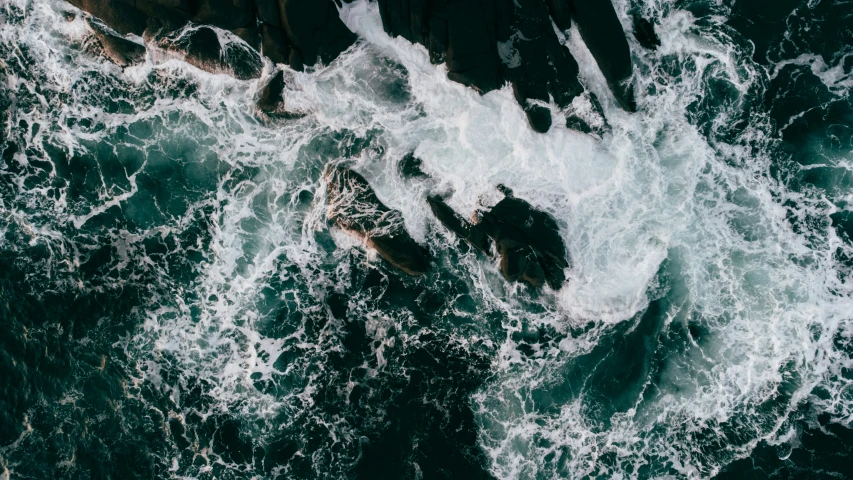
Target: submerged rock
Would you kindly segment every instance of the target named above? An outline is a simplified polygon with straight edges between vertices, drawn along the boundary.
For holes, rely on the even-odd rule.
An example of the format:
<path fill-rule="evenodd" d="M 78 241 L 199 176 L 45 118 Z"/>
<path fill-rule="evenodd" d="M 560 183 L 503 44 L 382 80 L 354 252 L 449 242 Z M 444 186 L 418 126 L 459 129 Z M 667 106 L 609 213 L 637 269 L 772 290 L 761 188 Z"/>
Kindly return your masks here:
<path fill-rule="evenodd" d="M 182 59 L 188 63 L 208 72 L 228 74 L 238 79 L 245 80 L 259 78 L 264 65 L 259 54 L 243 41 L 229 32 L 207 26 L 190 25 L 186 27 L 163 34 L 161 29 L 146 30 L 146 37 L 151 38 L 160 49 L 172 55 Z"/>
<path fill-rule="evenodd" d="M 654 50 L 661 45 L 660 39 L 656 33 L 653 24 L 648 20 L 639 15 L 635 14 L 633 17 L 633 32 L 640 45 L 649 50 Z"/>
<path fill-rule="evenodd" d="M 144 62 L 146 53 L 146 49 L 144 45 L 128 39 L 98 22 L 90 19 L 88 23 L 98 44 L 103 55 L 114 63 L 122 67 L 125 67 Z"/>
<path fill-rule="evenodd" d="M 421 275 L 427 272 L 428 261 L 425 249 L 415 242 L 405 229 L 402 215 L 399 211 L 388 208 L 380 201 L 367 181 L 359 174 L 340 164 L 330 164 L 325 167 L 324 175 L 327 185 L 326 213 L 329 220 L 335 222 L 339 227 L 363 240 L 366 245 L 374 250 L 395 267 L 411 275 Z"/>

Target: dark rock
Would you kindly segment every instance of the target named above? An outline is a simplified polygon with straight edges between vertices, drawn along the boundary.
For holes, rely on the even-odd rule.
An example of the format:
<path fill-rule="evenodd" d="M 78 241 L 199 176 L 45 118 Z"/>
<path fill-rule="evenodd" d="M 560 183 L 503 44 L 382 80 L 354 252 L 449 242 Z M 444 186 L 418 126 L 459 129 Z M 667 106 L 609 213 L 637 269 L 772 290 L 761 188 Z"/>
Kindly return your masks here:
<path fill-rule="evenodd" d="M 145 46 L 123 37 L 96 21 L 89 20 L 88 23 L 101 48 L 103 55 L 119 66 L 125 67 L 141 63 L 145 60 L 146 50 Z"/>
<path fill-rule="evenodd" d="M 448 41 L 445 55 L 448 71 L 448 78 L 484 93 L 500 88 L 504 83 L 501 73 L 500 62 L 497 52 L 497 40 L 495 28 L 495 6 L 498 2 L 483 0 L 462 0 L 450 3 L 448 13 Z"/>
<path fill-rule="evenodd" d="M 592 54 L 620 105 L 628 111 L 635 111 L 636 107 L 634 99 L 633 86 L 629 82 L 632 72 L 632 65 L 629 46 L 620 21 L 611 2 L 606 0 L 571 0 L 574 7 L 572 17 L 584 42 Z"/>
<path fill-rule="evenodd" d="M 222 29 L 231 30 L 256 26 L 256 21 L 255 4 L 254 0 L 193 0 L 194 7 L 192 19 L 194 22 L 214 25 Z M 176 0 L 182 2 L 188 0 Z"/>
<path fill-rule="evenodd" d="M 277 111 L 284 106 L 284 97 L 283 95 L 285 86 L 284 71 L 280 69 L 261 90 L 260 98 L 257 103 L 257 107 L 262 111 L 266 113 L 271 113 Z"/>
<path fill-rule="evenodd" d="M 423 172 L 421 159 L 417 158 L 413 152 L 403 157 L 398 164 L 398 170 L 403 178 L 425 178 L 429 176 Z"/>
<path fill-rule="evenodd" d="M 266 56 L 273 62 L 277 64 L 288 64 L 291 53 L 291 46 L 284 32 L 281 28 L 265 24 L 262 24 L 260 28 L 261 34 L 261 53 Z"/>
<path fill-rule="evenodd" d="M 526 201 L 514 197 L 509 189 L 504 189 L 506 197 L 488 211 L 478 213 L 478 224 L 498 245 L 499 252 L 506 252 L 511 258 L 505 258 L 503 253 L 501 267 L 507 279 L 521 279 L 534 286 L 542 278 L 555 290 L 560 288 L 565 281 L 564 269 L 568 267 L 567 252 L 555 220 L 548 214 L 536 209 Z M 543 274 L 538 274 L 540 267 Z M 537 263 L 539 268 L 531 264 Z"/>
<path fill-rule="evenodd" d="M 259 78 L 263 67 L 263 63 L 259 54 L 244 42 L 229 32 L 221 31 L 217 32 L 213 27 L 203 26 L 189 26 L 160 36 L 159 32 L 147 34 L 147 37 L 156 38 L 156 43 L 158 47 L 181 58 L 188 63 L 208 72 L 229 74 L 239 79 L 244 80 Z"/>
<path fill-rule="evenodd" d="M 264 114 L 267 118 L 292 119 L 304 117 L 304 113 L 288 111 L 284 94 L 286 83 L 284 70 L 278 70 L 260 91 L 259 99 L 256 105 L 259 111 Z"/>
<path fill-rule="evenodd" d="M 356 36 L 348 30 L 339 17 L 334 0 L 67 0 L 72 4 L 92 14 L 121 34 L 141 34 L 151 30 L 152 24 L 161 30 L 162 25 L 169 25 L 169 30 L 177 30 L 191 23 L 206 24 L 231 32 L 255 50 L 261 49 L 274 63 L 289 63 L 294 69 L 301 70 L 320 61 L 328 64 L 355 42 Z M 249 57 L 228 45 L 219 45 L 225 57 L 233 56 L 241 58 L 227 60 L 242 76 L 255 77 L 253 62 Z M 198 61 L 202 68 L 228 72 L 228 68 L 220 68 L 213 57 L 207 56 Z M 209 54 L 215 53 L 215 46 L 207 47 L 195 47 Z M 242 63 L 238 68 L 233 62 Z"/>
<path fill-rule="evenodd" d="M 411 275 L 421 275 L 427 272 L 428 262 L 425 250 L 413 240 L 405 229 L 402 215 L 399 211 L 388 208 L 380 201 L 367 181 L 359 174 L 340 164 L 328 164 L 324 173 L 327 186 L 327 218 L 343 229 L 362 239 L 368 247 L 372 248 L 395 267 Z"/>
<path fill-rule="evenodd" d="M 124 1 L 118 0 L 67 0 L 73 5 L 91 14 L 119 33 L 124 34 L 133 33 L 138 35 L 142 34 L 146 27 L 148 15 L 137 9 L 133 0 Z"/>
<path fill-rule="evenodd" d="M 491 241 L 484 231 L 478 225 L 474 225 L 468 222 L 460 216 L 446 204 L 443 199 L 435 195 L 431 195 L 426 199 L 433 213 L 442 224 L 452 232 L 488 256 L 491 256 Z"/>
<path fill-rule="evenodd" d="M 640 45 L 649 50 L 654 50 L 661 45 L 661 41 L 655 31 L 654 25 L 648 20 L 639 15 L 635 14 L 633 17 L 633 34 L 640 44 Z"/>
<path fill-rule="evenodd" d="M 320 61 L 327 65 L 355 42 L 356 36 L 341 21 L 337 8 L 332 0 L 279 0 L 279 8 L 283 28 L 289 39 L 293 50 L 289 56 L 291 67 L 297 70 L 302 70 L 304 66 L 311 66 Z"/>

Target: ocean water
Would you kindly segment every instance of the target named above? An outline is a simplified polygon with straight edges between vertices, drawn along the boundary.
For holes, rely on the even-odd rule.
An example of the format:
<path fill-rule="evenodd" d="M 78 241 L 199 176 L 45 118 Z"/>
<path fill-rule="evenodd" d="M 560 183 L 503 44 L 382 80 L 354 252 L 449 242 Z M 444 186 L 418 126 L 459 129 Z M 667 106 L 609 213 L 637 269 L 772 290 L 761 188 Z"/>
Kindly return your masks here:
<path fill-rule="evenodd" d="M 598 136 L 557 126 L 545 135 L 533 133 L 508 87 L 483 96 L 447 80 L 443 66 L 430 65 L 426 49 L 384 34 L 376 5 L 362 0 L 341 9 L 341 17 L 361 40 L 332 64 L 292 76 L 285 93 L 289 107 L 308 114 L 293 120 L 265 120 L 253 108 L 261 84 L 203 72 L 182 62 L 155 58 L 124 71 L 91 53 L 80 11 L 57 0 L 0 0 L 0 479 L 488 478 L 501 479 L 614 478 L 853 478 L 853 4 L 846 0 L 722 1 L 615 0 L 614 4 L 627 32 L 634 12 L 656 22 L 662 46 L 648 52 L 631 37 L 639 112 L 620 111 L 576 31 L 564 38 L 580 65 L 583 84 L 601 100 L 609 128 Z M 557 292 L 507 284 L 495 265 L 459 241 L 432 218 L 425 200 L 431 192 L 453 193 L 448 203 L 465 216 L 499 198 L 495 186 L 501 183 L 556 218 L 571 256 L 567 285 Z M 325 220 L 322 168 L 329 162 L 347 159 L 369 180 L 384 203 L 403 212 L 407 230 L 433 254 L 432 271 L 417 279 L 398 272 Z M 397 161 L 414 150 L 430 179 L 403 179 Z M 572 108 L 591 108 L 582 96 Z"/>

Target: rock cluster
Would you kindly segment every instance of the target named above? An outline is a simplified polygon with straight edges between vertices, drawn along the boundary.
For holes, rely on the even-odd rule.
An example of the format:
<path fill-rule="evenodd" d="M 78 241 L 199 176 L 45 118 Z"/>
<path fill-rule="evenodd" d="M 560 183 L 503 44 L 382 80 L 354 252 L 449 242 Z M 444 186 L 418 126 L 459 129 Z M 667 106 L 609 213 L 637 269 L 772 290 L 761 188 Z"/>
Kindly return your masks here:
<path fill-rule="evenodd" d="M 564 269 L 568 267 L 566 248 L 554 218 L 523 200 L 515 197 L 507 187 L 499 186 L 505 197 L 491 208 L 475 212 L 473 220 L 469 222 L 456 213 L 439 195 L 429 195 L 427 201 L 436 219 L 452 232 L 490 258 L 500 257 L 500 271 L 509 282 L 521 281 L 535 288 L 548 284 L 554 290 L 561 288 L 565 281 Z M 339 163 L 328 164 L 324 174 L 327 185 L 326 213 L 329 220 L 335 222 L 339 227 L 364 241 L 366 246 L 375 250 L 395 267 L 411 275 L 421 275 L 427 271 L 427 255 L 424 248 L 417 244 L 406 231 L 400 212 L 389 208 L 380 201 L 364 177 Z M 410 154 L 401 163 L 405 165 L 420 164 L 417 158 Z"/>
<path fill-rule="evenodd" d="M 448 77 L 484 93 L 498 88 L 509 82 L 532 127 L 539 132 L 548 131 L 552 122 L 550 110 L 542 106 L 553 100 L 561 108 L 567 108 L 583 89 L 578 80 L 578 64 L 560 40 L 551 23 L 564 32 L 574 22 L 620 104 L 630 112 L 635 109 L 631 80 L 632 68 L 629 46 L 624 32 L 611 2 L 606 0 L 378 0 L 384 28 L 389 33 L 426 46 L 434 63 L 447 62 Z M 577 126 L 577 118 L 568 118 L 567 123 Z"/>
<path fill-rule="evenodd" d="M 240 38 L 252 49 L 260 51 L 276 63 L 286 63 L 298 71 L 322 61 L 327 64 L 354 43 L 356 37 L 340 20 L 334 0 L 67 0 L 72 4 L 93 15 L 120 34 L 132 34 L 150 37 L 164 34 L 187 31 L 187 25 L 195 25 L 190 30 L 197 33 L 202 41 L 212 41 L 213 37 L 209 32 L 199 31 L 198 25 L 209 25 L 229 32 Z M 189 58 L 199 57 L 204 59 L 201 63 L 205 66 L 221 67 L 211 60 L 216 48 L 212 47 L 199 55 L 188 54 Z M 227 53 L 228 45 L 219 45 L 220 52 Z M 207 49 L 205 45 L 198 45 L 198 49 Z M 186 39 L 191 43 L 195 43 L 194 39 Z"/>

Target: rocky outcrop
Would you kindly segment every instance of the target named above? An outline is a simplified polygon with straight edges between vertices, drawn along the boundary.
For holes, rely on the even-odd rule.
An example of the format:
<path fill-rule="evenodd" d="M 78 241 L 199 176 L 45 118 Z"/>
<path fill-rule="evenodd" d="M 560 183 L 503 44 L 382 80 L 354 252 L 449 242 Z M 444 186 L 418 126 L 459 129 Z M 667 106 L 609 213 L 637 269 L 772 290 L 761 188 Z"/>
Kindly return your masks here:
<path fill-rule="evenodd" d="M 426 199 L 434 215 L 442 224 L 459 237 L 463 239 L 488 256 L 492 256 L 492 243 L 490 238 L 482 228 L 478 225 L 472 224 L 464 219 L 448 206 L 444 200 L 439 196 L 431 195 Z"/>
<path fill-rule="evenodd" d="M 449 78 L 484 93 L 501 87 L 509 82 L 533 129 L 544 133 L 552 124 L 551 111 L 545 106 L 552 101 L 561 109 L 566 109 L 583 90 L 578 80 L 579 66 L 553 30 L 552 21 L 562 30 L 570 28 L 573 18 L 620 104 L 630 110 L 634 109 L 632 86 L 628 83 L 632 69 L 627 40 L 611 3 L 604 0 L 378 0 L 384 28 L 388 33 L 428 47 L 432 63 L 446 62 Z M 567 125 L 584 130 L 589 128 L 583 119 L 571 116 L 565 120 Z"/>
<path fill-rule="evenodd" d="M 411 275 L 421 275 L 427 272 L 428 260 L 426 250 L 416 243 L 406 231 L 401 213 L 386 206 L 380 201 L 367 181 L 359 174 L 340 164 L 330 164 L 325 167 L 324 176 L 327 186 L 326 211 L 328 219 L 336 223 L 339 227 L 361 239 L 367 247 L 371 248 L 395 267 Z"/>
<path fill-rule="evenodd" d="M 165 24 L 173 31 L 181 30 L 188 25 L 208 25 L 228 31 L 241 39 L 250 47 L 261 52 L 276 63 L 286 63 L 298 71 L 321 62 L 328 64 L 355 42 L 356 37 L 340 20 L 334 0 L 67 0 L 72 4 L 96 17 L 121 34 L 133 33 L 139 35 L 154 28 L 161 30 Z M 188 58 L 196 57 L 199 50 L 205 50 L 203 65 L 210 65 L 215 48 L 196 45 L 197 52 L 188 53 Z M 203 41 L 213 40 L 209 33 L 201 33 Z M 220 50 L 227 56 L 229 47 L 220 44 Z"/>
<path fill-rule="evenodd" d="M 174 31 L 156 32 L 146 31 L 146 37 L 160 49 L 175 57 L 180 58 L 188 63 L 208 72 L 228 74 L 238 79 L 247 80 L 260 77 L 263 67 L 262 59 L 258 53 L 230 32 L 207 26 L 190 25 Z"/>
<path fill-rule="evenodd" d="M 288 109 L 288 107 L 285 96 L 286 78 L 286 72 L 280 69 L 276 71 L 260 90 L 259 96 L 256 106 L 260 115 L 269 119 L 294 119 L 304 117 L 305 113 Z"/>
<path fill-rule="evenodd" d="M 88 24 L 98 45 L 98 49 L 102 55 L 121 67 L 127 67 L 144 62 L 146 54 L 146 49 L 144 45 L 126 38 L 109 28 L 93 19 L 89 19 Z"/>
<path fill-rule="evenodd" d="M 451 231 L 490 257 L 493 255 L 492 243 L 500 260 L 500 269 L 507 281 L 520 281 L 536 288 L 547 283 L 554 290 L 561 288 L 565 281 L 564 269 L 568 267 L 566 248 L 554 219 L 546 213 L 536 209 L 526 201 L 514 197 L 510 190 L 502 187 L 506 197 L 490 209 L 476 212 L 473 223 L 466 221 L 448 206 L 439 196 L 429 196 L 428 202 L 437 219 Z"/>
<path fill-rule="evenodd" d="M 534 286 L 546 282 L 553 289 L 559 289 L 565 281 L 564 269 L 568 267 L 566 248 L 554 219 L 546 213 L 536 209 L 526 201 L 513 196 L 511 191 L 504 189 L 506 196 L 491 209 L 477 213 L 478 223 L 487 234 L 494 239 L 502 258 L 501 267 L 504 274 L 510 280 L 520 279 Z"/>

